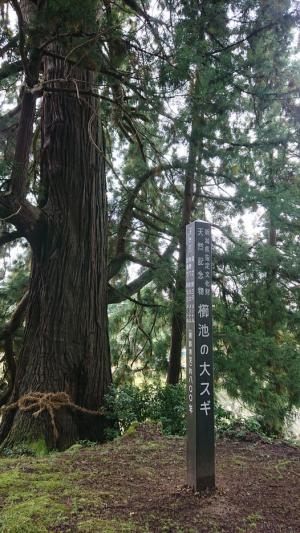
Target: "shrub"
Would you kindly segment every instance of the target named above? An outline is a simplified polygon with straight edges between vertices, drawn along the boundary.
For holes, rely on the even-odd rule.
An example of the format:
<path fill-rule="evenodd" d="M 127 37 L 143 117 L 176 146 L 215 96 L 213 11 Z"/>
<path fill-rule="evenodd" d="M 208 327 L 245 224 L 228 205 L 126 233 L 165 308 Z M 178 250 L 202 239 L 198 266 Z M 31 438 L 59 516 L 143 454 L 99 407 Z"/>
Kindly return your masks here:
<path fill-rule="evenodd" d="M 107 438 L 113 438 L 125 432 L 135 422 L 139 423 L 149 420 L 161 424 L 164 434 L 183 436 L 186 432 L 186 411 L 187 407 L 186 396 L 186 384 L 182 382 L 176 385 L 145 385 L 141 387 L 131 384 L 124 385 L 117 387 L 112 387 L 106 398 L 106 403 L 111 419 L 111 426 L 107 433 Z M 224 436 L 243 439 L 250 433 L 256 434 L 267 440 L 261 420 L 257 417 L 241 418 L 237 417 L 231 412 L 225 409 L 216 401 L 215 406 L 215 417 L 216 431 L 219 436 Z M 269 439 L 275 437 L 269 435 Z"/>
<path fill-rule="evenodd" d="M 161 424 L 164 432 L 169 435 L 185 435 L 185 415 L 186 411 L 185 398 L 185 385 L 181 383 L 175 386 L 171 385 L 145 385 L 141 388 L 134 385 L 124 385 L 117 388 L 112 387 L 110 392 L 106 398 L 106 404 L 111 418 L 112 426 L 108 433 L 108 437 L 112 438 L 118 434 L 123 433 L 130 427 L 133 422 L 142 422 L 149 419 Z"/>

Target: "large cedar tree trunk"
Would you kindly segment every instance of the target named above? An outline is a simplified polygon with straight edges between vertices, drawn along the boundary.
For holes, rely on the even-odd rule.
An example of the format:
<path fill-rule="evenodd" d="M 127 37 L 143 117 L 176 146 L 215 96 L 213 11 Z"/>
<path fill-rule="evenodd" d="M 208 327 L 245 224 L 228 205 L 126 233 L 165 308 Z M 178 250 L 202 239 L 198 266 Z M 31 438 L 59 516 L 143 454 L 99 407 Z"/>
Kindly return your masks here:
<path fill-rule="evenodd" d="M 104 396 L 111 382 L 111 375 L 107 323 L 107 226 L 105 175 L 103 147 L 97 98 L 88 94 L 93 88 L 93 74 L 88 70 L 68 65 L 65 61 L 58 59 L 48 59 L 44 62 L 45 80 L 66 79 L 67 74 L 77 82 L 52 82 L 50 91 L 44 93 L 42 112 L 41 180 L 43 190 L 42 216 L 39 235 L 34 242 L 32 253 L 32 266 L 24 343 L 19 359 L 14 389 L 10 402 L 15 401 L 30 391 L 54 392 L 65 391 L 75 403 L 94 410 L 102 406 Z M 103 440 L 105 423 L 104 417 L 84 415 L 63 407 L 55 414 L 60 438 L 55 443 L 49 415 L 45 412 L 36 418 L 18 410 L 5 415 L 0 430 L 0 438 L 4 446 L 11 446 L 18 442 L 30 442 L 45 438 L 48 447 L 66 448 L 78 439 Z"/>

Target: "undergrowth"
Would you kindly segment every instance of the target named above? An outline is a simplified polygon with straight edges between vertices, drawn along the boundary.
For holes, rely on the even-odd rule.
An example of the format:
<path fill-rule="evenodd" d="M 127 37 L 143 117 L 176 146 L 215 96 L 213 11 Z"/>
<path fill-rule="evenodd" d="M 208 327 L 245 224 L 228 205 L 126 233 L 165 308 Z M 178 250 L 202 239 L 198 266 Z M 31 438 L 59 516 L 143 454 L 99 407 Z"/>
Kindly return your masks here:
<path fill-rule="evenodd" d="M 108 438 L 112 439 L 128 430 L 133 423 L 140 423 L 149 420 L 160 424 L 164 434 L 182 436 L 186 435 L 186 387 L 184 382 L 177 385 L 146 385 L 139 387 L 131 384 L 112 388 L 106 399 L 108 410 L 114 414 L 110 415 L 112 424 L 107 433 Z M 244 439 L 253 433 L 269 443 L 279 437 L 274 435 L 266 434 L 259 418 L 254 416 L 246 418 L 238 417 L 231 412 L 225 409 L 216 401 L 215 406 L 215 422 L 217 436 Z"/>

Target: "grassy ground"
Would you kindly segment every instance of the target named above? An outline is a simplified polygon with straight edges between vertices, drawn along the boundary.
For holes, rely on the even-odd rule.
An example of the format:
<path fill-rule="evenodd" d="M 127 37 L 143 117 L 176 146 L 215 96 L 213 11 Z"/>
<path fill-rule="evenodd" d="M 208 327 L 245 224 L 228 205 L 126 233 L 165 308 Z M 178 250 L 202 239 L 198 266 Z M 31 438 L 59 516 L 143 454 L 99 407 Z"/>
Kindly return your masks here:
<path fill-rule="evenodd" d="M 125 533 L 142 532 L 189 533 L 202 532 L 215 533 L 228 532 L 232 533 L 269 532 L 296 533 L 300 531 L 299 511 L 297 498 L 299 494 L 299 449 L 283 444 L 267 444 L 250 435 L 249 442 L 223 439 L 217 443 L 217 490 L 200 495 L 194 494 L 185 486 L 185 447 L 183 438 L 166 438 L 153 426 L 145 425 L 114 441 L 103 446 L 86 448 L 76 445 L 66 452 L 53 454 L 43 457 L 32 457 L 0 458 L 0 532 L 7 533 L 78 532 Z"/>

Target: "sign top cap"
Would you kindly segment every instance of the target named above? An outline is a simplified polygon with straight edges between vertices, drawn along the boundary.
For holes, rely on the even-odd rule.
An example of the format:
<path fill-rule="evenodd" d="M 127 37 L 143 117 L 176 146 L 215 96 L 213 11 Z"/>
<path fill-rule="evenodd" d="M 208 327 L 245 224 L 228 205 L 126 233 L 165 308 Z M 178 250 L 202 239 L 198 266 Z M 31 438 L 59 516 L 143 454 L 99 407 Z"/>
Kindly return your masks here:
<path fill-rule="evenodd" d="M 212 223 L 204 220 L 198 219 L 195 220 L 189 223 L 188 225 L 197 223 L 201 223 L 209 225 L 213 224 Z"/>

